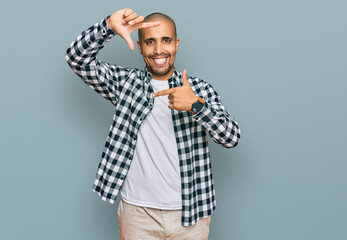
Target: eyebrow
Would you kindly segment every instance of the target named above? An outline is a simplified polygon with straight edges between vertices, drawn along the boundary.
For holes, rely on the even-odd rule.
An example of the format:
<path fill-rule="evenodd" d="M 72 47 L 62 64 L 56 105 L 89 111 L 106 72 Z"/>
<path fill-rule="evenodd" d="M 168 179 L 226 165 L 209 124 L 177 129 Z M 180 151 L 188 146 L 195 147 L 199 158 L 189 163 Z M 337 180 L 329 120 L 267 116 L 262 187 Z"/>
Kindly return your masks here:
<path fill-rule="evenodd" d="M 174 38 L 170 37 L 163 37 L 160 39 L 171 40 Z M 145 41 L 143 42 L 148 41 L 150 40 L 155 41 L 155 38 L 148 38 L 144 40 Z"/>

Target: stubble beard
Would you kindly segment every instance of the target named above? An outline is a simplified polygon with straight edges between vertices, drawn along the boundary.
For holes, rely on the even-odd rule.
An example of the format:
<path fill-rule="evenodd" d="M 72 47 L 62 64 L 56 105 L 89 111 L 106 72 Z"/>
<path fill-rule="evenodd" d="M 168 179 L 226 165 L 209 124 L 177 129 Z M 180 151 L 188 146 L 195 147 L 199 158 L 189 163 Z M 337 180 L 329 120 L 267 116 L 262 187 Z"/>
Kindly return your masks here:
<path fill-rule="evenodd" d="M 170 62 L 167 67 L 161 68 L 157 68 L 154 66 L 153 68 L 151 64 L 146 63 L 146 67 L 149 72 L 155 75 L 160 76 L 164 76 L 170 72 L 174 67 L 174 63 L 170 64 Z M 174 56 L 169 55 L 167 56 L 169 60 L 168 61 Z M 148 57 L 150 58 L 153 56 Z M 151 61 L 150 59 L 149 61 Z"/>
<path fill-rule="evenodd" d="M 148 71 L 155 75 L 162 76 L 164 76 L 170 72 L 173 68 L 173 64 L 171 65 L 170 65 L 166 68 L 153 68 L 149 65 L 147 65 L 147 67 Z"/>

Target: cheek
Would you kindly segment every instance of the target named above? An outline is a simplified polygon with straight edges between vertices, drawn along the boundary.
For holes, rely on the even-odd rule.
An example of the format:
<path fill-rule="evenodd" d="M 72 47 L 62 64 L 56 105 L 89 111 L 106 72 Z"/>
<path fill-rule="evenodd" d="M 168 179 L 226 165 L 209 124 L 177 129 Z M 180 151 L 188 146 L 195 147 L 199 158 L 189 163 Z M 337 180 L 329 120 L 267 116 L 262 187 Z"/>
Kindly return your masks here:
<path fill-rule="evenodd" d="M 172 46 L 169 51 L 172 55 L 175 55 L 177 51 L 177 48 L 174 46 Z"/>
<path fill-rule="evenodd" d="M 174 48 L 170 51 L 172 58 L 174 58 L 176 57 L 176 49 Z M 171 59 L 173 60 L 175 59 L 173 59 Z"/>
<path fill-rule="evenodd" d="M 149 55 L 150 55 L 150 54 L 152 51 L 152 49 L 148 47 L 143 47 L 142 50 L 142 55 L 146 57 Z"/>

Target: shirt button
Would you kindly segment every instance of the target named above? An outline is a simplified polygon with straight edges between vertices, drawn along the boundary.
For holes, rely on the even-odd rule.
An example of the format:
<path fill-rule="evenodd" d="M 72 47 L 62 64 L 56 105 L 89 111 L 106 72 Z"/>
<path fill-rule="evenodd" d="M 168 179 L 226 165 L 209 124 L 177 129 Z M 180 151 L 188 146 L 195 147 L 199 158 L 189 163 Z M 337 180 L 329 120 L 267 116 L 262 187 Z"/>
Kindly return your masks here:
<path fill-rule="evenodd" d="M 120 179 L 123 180 L 124 180 L 124 176 L 121 176 Z"/>
<path fill-rule="evenodd" d="M 87 42 L 89 45 L 93 43 L 92 42 L 91 40 L 87 40 L 89 41 Z"/>
<path fill-rule="evenodd" d="M 139 117 L 139 121 L 142 121 L 144 119 L 140 118 Z"/>
<path fill-rule="evenodd" d="M 103 28 L 102 33 L 105 34 L 106 32 L 105 28 L 104 30 Z"/>

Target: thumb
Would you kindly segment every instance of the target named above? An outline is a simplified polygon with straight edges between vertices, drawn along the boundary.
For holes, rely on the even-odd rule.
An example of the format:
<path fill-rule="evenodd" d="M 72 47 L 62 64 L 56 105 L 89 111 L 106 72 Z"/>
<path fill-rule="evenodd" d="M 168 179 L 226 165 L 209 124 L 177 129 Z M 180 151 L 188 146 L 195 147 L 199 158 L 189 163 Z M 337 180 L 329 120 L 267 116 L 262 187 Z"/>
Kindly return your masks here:
<path fill-rule="evenodd" d="M 134 49 L 134 44 L 130 36 L 131 35 L 126 35 L 123 37 L 124 39 L 127 43 L 131 51 L 135 50 Z"/>
<path fill-rule="evenodd" d="M 187 77 L 186 70 L 183 70 L 182 75 L 183 82 L 183 86 L 188 86 L 186 85 L 190 86 L 189 82 Z"/>

